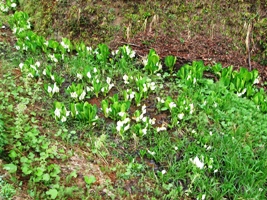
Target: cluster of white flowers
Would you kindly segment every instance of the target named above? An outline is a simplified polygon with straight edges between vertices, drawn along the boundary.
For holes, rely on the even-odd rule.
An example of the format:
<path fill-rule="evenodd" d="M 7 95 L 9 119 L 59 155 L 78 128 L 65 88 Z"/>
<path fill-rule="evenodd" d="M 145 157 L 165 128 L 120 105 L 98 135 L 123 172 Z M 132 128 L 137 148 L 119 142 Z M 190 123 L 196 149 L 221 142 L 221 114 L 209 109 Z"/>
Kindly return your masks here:
<path fill-rule="evenodd" d="M 206 194 L 202 194 L 204 195 L 199 195 L 201 196 L 201 200 L 205 200 L 206 198 Z M 197 200 L 200 200 L 200 198 L 197 198 Z"/>
<path fill-rule="evenodd" d="M 112 87 L 116 86 L 112 83 L 111 84 L 111 79 L 112 78 L 108 77 L 107 76 L 106 81 L 108 85 L 108 92 Z"/>
<path fill-rule="evenodd" d="M 190 162 L 191 162 L 197 167 L 201 169 L 203 169 L 204 168 L 203 155 L 201 161 L 198 157 L 197 155 L 194 159 L 190 158 Z"/>
<path fill-rule="evenodd" d="M 89 53 L 90 52 L 92 51 L 92 47 L 88 47 L 87 45 L 86 49 Z"/>
<path fill-rule="evenodd" d="M 88 85 L 86 88 L 87 93 L 88 92 L 93 92 L 94 90 L 95 89 L 91 86 L 89 87 Z"/>
<path fill-rule="evenodd" d="M 156 65 L 158 68 L 159 69 L 155 71 L 160 71 L 162 68 L 162 64 L 159 62 L 157 62 Z"/>
<path fill-rule="evenodd" d="M 126 53 L 130 58 L 134 58 L 136 53 L 135 52 L 134 50 L 133 52 L 132 48 L 131 50 L 129 46 L 125 46 Z"/>
<path fill-rule="evenodd" d="M 17 4 L 13 2 L 10 6 L 13 8 L 14 8 L 18 5 Z"/>
<path fill-rule="evenodd" d="M 121 110 L 118 114 L 121 118 L 125 118 L 126 114 L 127 116 L 126 112 L 122 111 Z"/>
<path fill-rule="evenodd" d="M 146 66 L 148 62 L 147 56 L 146 58 L 145 56 L 142 60 L 144 66 Z"/>
<path fill-rule="evenodd" d="M 136 117 L 136 122 L 140 122 L 143 121 L 141 122 L 146 123 L 146 127 L 147 129 L 148 125 L 153 125 L 155 124 L 155 120 L 157 119 L 154 118 L 152 119 L 146 116 L 144 116 L 146 113 L 146 107 L 145 103 L 142 107 L 140 116 Z"/>
<path fill-rule="evenodd" d="M 18 27 L 14 26 L 12 29 L 12 33 L 14 34 L 18 34 L 26 30 L 30 30 L 31 29 L 31 25 L 29 21 L 27 21 L 27 25 L 24 27 Z M 29 41 L 29 38 L 25 38 L 28 39 Z M 23 48 L 24 50 L 24 47 Z M 26 50 L 26 47 L 25 48 Z"/>
<path fill-rule="evenodd" d="M 22 49 L 22 50 L 27 51 L 28 50 L 28 46 L 26 45 L 25 44 L 25 43 L 20 44 L 22 45 Z M 17 45 L 15 47 L 18 51 L 19 49 L 20 51 L 21 47 Z"/>
<path fill-rule="evenodd" d="M 78 73 L 77 74 L 77 78 L 80 80 L 82 80 L 83 76 L 82 74 Z"/>
<path fill-rule="evenodd" d="M 19 66 L 19 67 L 22 71 L 24 64 L 25 63 L 20 63 Z"/>
<path fill-rule="evenodd" d="M 50 94 L 60 93 L 59 92 L 59 88 L 55 82 L 53 86 L 54 87 L 48 86 L 47 92 Z"/>
<path fill-rule="evenodd" d="M 148 90 L 147 84 L 145 82 L 143 85 L 143 92 L 147 92 Z M 140 88 L 138 88 L 138 91 L 140 91 Z"/>
<path fill-rule="evenodd" d="M 146 127 L 141 130 L 141 131 L 143 135 L 146 135 L 147 133 L 147 127 Z"/>
<path fill-rule="evenodd" d="M 126 99 L 128 100 L 132 100 L 135 96 L 135 92 L 129 89 L 127 89 L 126 92 Z"/>
<path fill-rule="evenodd" d="M 126 74 L 123 76 L 124 84 L 129 84 L 129 80 L 128 82 L 129 78 Z"/>
<path fill-rule="evenodd" d="M 46 69 L 44 69 L 42 73 L 45 77 L 47 74 Z"/>
<path fill-rule="evenodd" d="M 28 75 L 28 77 L 29 77 L 33 78 L 35 74 L 36 75 L 39 74 L 38 68 L 39 68 L 41 64 L 40 63 L 38 60 L 35 64 L 31 64 L 29 65 L 22 63 L 19 64 L 19 67 L 22 72 L 24 69 L 24 68 L 28 68 L 25 70 L 29 70 L 30 71 Z M 32 68 L 35 72 L 33 75 L 31 71 Z"/>
<path fill-rule="evenodd" d="M 112 110 L 111 108 L 107 108 L 106 110 L 107 114 L 113 111 Z"/>
<path fill-rule="evenodd" d="M 55 118 L 60 120 L 61 122 L 65 122 L 66 121 L 68 116 L 69 116 L 70 112 L 71 111 L 67 111 L 67 110 L 65 107 L 61 109 L 57 108 L 56 108 L 54 112 L 55 116 Z M 61 113 L 67 113 L 64 115 Z M 64 108 L 64 112 L 63 111 Z"/>
<path fill-rule="evenodd" d="M 111 54 L 114 56 L 118 54 L 119 50 L 114 50 L 116 51 L 112 51 Z"/>
<path fill-rule="evenodd" d="M 57 108 L 56 108 L 54 112 L 55 116 L 59 118 L 60 118 L 61 114 L 61 110 Z"/>
<path fill-rule="evenodd" d="M 90 77 L 92 77 L 90 72 L 87 72 L 86 76 L 90 79 L 92 78 Z"/>
<path fill-rule="evenodd" d="M 247 89 L 245 88 L 239 93 L 237 93 L 237 96 L 240 97 L 244 94 L 246 93 Z"/>
<path fill-rule="evenodd" d="M 146 105 L 144 104 L 141 109 L 141 114 L 138 116 L 133 117 L 133 119 L 137 122 L 141 122 L 146 126 L 142 128 L 141 131 L 143 134 L 144 135 L 148 134 L 147 133 L 147 130 L 149 126 L 154 125 L 156 120 L 155 118 L 152 119 L 146 116 L 144 116 L 146 113 Z M 135 111 L 138 112 L 140 111 Z"/>
<path fill-rule="evenodd" d="M 260 79 L 259 75 L 254 81 L 253 84 L 259 84 L 260 80 Z"/>
<path fill-rule="evenodd" d="M 192 76 L 192 72 L 191 72 L 187 75 L 186 79 L 188 82 L 188 79 L 191 83 Z M 196 84 L 197 80 L 195 76 L 193 79 L 193 84 Z"/>
<path fill-rule="evenodd" d="M 94 67 L 93 70 L 94 73 L 97 73 L 98 71 L 96 67 Z"/>
<path fill-rule="evenodd" d="M 84 89 L 81 94 L 79 96 L 79 100 L 83 100 L 84 99 L 86 95 L 86 91 Z M 71 98 L 75 98 L 74 99 L 78 98 L 78 95 L 76 91 L 72 92 L 70 92 L 70 93 Z"/>
<path fill-rule="evenodd" d="M 134 58 L 136 54 L 137 53 L 128 46 L 123 46 L 122 49 L 126 51 L 125 52 L 130 58 Z M 121 51 L 117 50 L 114 50 L 116 51 L 112 51 L 111 53 L 114 57 L 116 55 Z M 121 58 L 123 58 L 123 55 L 121 55 Z"/>
<path fill-rule="evenodd" d="M 55 81 L 55 77 L 56 76 L 52 75 L 50 77 L 52 81 Z"/>
<path fill-rule="evenodd" d="M 211 150 L 212 148 L 212 146 L 209 146 L 205 144 L 204 147 L 207 151 Z"/>
<path fill-rule="evenodd" d="M 129 130 L 130 126 L 130 118 L 125 118 L 125 119 L 121 121 L 120 119 L 117 123 L 116 129 L 118 132 L 122 134 L 123 133 L 128 130 Z"/>
<path fill-rule="evenodd" d="M 192 102 L 190 105 L 189 103 L 190 111 L 189 113 L 192 114 L 194 111 L 194 106 Z"/>
<path fill-rule="evenodd" d="M 76 91 L 70 93 L 72 99 L 73 98 L 75 99 L 78 98 L 78 93 L 77 95 Z"/>
<path fill-rule="evenodd" d="M 186 79 L 186 80 L 190 80 L 191 78 L 191 74 L 188 74 L 187 78 Z"/>
<path fill-rule="evenodd" d="M 56 63 L 58 62 L 58 59 L 54 56 L 56 55 L 52 54 L 54 55 L 48 54 L 48 58 L 52 59 L 50 60 Z"/>
<path fill-rule="evenodd" d="M 165 104 L 165 100 L 159 97 L 156 98 L 158 102 L 163 104 L 164 102 Z"/>
<path fill-rule="evenodd" d="M 157 127 L 156 130 L 158 132 L 164 131 L 167 130 L 166 126 L 162 124 L 162 126 L 161 127 Z"/>
<path fill-rule="evenodd" d="M 180 113 L 179 115 L 178 113 L 178 117 L 181 121 L 183 119 L 184 115 L 184 113 Z"/>
<path fill-rule="evenodd" d="M 85 98 L 86 94 L 85 90 L 83 90 L 83 91 L 79 97 L 79 100 L 83 100 Z"/>
<path fill-rule="evenodd" d="M 137 122 L 141 122 L 139 121 L 143 120 L 141 121 L 146 120 L 146 117 L 144 117 L 144 114 L 146 114 L 146 105 L 143 105 L 142 108 L 141 114 L 135 118 L 136 123 Z"/>
<path fill-rule="evenodd" d="M 156 85 L 155 82 L 148 82 L 147 85 L 148 88 L 150 88 L 150 90 L 154 91 L 156 89 Z"/>
<path fill-rule="evenodd" d="M 0 11 L 4 12 L 8 12 L 9 8 L 9 7 L 5 5 L 5 4 L 0 2 Z"/>
<path fill-rule="evenodd" d="M 150 155 L 154 156 L 156 153 L 153 151 L 147 150 Z"/>
<path fill-rule="evenodd" d="M 177 106 L 174 102 L 170 102 L 169 105 L 171 111 L 172 109 L 173 108 L 177 107 Z"/>
<path fill-rule="evenodd" d="M 137 88 L 139 92 L 145 92 L 145 93 L 149 91 L 149 90 L 154 91 L 156 88 L 156 84 L 155 82 L 151 82 L 151 81 L 150 79 L 146 79 L 146 82 L 141 85 L 138 85 L 138 88 Z M 135 79 L 136 80 L 136 84 L 137 83 L 143 79 L 144 78 L 140 77 Z"/>
<path fill-rule="evenodd" d="M 70 51 L 70 46 L 67 44 L 63 42 L 65 41 L 63 41 L 59 44 L 61 44 L 63 48 L 67 50 L 69 53 Z"/>

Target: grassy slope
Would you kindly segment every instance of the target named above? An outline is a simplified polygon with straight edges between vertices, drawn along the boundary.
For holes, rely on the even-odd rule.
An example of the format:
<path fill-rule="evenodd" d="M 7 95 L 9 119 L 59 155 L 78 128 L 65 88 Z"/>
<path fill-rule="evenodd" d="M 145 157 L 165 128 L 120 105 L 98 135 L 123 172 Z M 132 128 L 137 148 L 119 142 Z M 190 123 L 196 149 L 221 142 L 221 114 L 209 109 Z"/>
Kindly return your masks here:
<path fill-rule="evenodd" d="M 250 100 L 239 98 L 226 90 L 218 84 L 214 84 L 207 81 L 194 88 L 183 88 L 180 81 L 175 82 L 168 78 L 164 79 L 159 79 L 153 76 L 150 77 L 164 87 L 151 96 L 151 100 L 155 101 L 155 95 L 163 97 L 170 95 L 175 99 L 183 96 L 195 105 L 195 112 L 191 115 L 187 114 L 180 124 L 164 132 L 158 133 L 154 130 L 150 130 L 147 136 L 132 137 L 131 133 L 124 141 L 112 131 L 116 123 L 104 118 L 94 130 L 83 123 L 71 121 L 65 125 L 56 123 L 48 110 L 52 109 L 54 100 L 47 97 L 42 88 L 42 81 L 37 84 L 36 80 L 28 79 L 16 69 L 20 62 L 24 61 L 25 57 L 31 57 L 31 54 L 21 54 L 8 47 L 5 55 L 1 57 L 1 88 L 5 88 L 1 93 L 1 112 L 4 117 L 5 126 L 10 133 L 14 134 L 17 132 L 30 135 L 30 141 L 22 136 L 25 143 L 25 149 L 17 145 L 16 148 L 22 148 L 24 156 L 29 157 L 31 151 L 38 153 L 38 145 L 30 142 L 33 138 L 44 142 L 48 141 L 60 150 L 53 156 L 57 158 L 49 158 L 47 163 L 57 163 L 61 168 L 60 179 L 58 183 L 62 186 L 58 190 L 62 196 L 75 198 L 88 197 L 92 199 L 100 199 L 102 193 L 105 197 L 130 198 L 138 199 L 143 198 L 177 198 L 182 196 L 186 198 L 200 198 L 205 194 L 207 198 L 256 198 L 260 199 L 266 196 L 265 182 L 266 174 L 266 156 L 265 149 L 267 124 L 265 115 L 259 112 L 255 105 Z M 17 186 L 21 180 L 23 190 L 29 189 L 29 194 L 45 198 L 43 192 L 47 190 L 48 183 L 44 182 L 38 184 L 28 176 L 24 177 L 18 173 L 12 176 L 17 178 L 18 182 L 12 182 Z M 66 71 L 61 68 L 55 68 L 61 76 L 68 77 L 66 83 L 73 81 L 81 64 L 87 61 L 73 57 L 62 64 Z M 135 71 L 136 67 L 132 65 L 132 69 L 114 69 L 107 72 L 109 76 L 113 77 L 119 88 L 128 88 L 122 82 L 121 76 L 130 71 L 135 75 L 139 73 L 144 75 L 143 71 Z M 205 169 L 201 170 L 191 164 L 190 159 L 194 158 L 203 156 L 205 164 Z M 82 177 L 93 175 L 98 179 L 92 187 L 93 191 L 86 186 Z M 33 60 L 41 60 L 43 69 L 49 62 L 41 55 L 35 56 Z M 28 133 L 36 133 L 36 131 L 28 131 L 37 126 L 38 134 L 34 137 Z M 55 99 L 69 103 L 69 99 L 59 96 Z M 9 163 L 11 158 L 4 154 L 4 163 Z M 140 150 L 139 154 L 144 153 L 141 157 L 132 152 Z M 6 147 L 8 152 L 15 147 L 11 145 Z M 155 156 L 150 155 L 147 150 L 156 152 Z M 67 176 L 76 171 L 77 176 Z M 40 166 L 37 160 L 33 167 Z M 22 139 L 13 137 L 16 142 Z M 167 174 L 162 174 L 162 170 L 166 170 Z M 30 199 L 28 195 L 23 199 Z M 77 187 L 85 189 L 80 191 Z M 170 90 L 165 90 L 166 86 Z M 210 145 L 212 149 L 207 149 Z M 18 104 L 22 112 L 18 108 Z"/>

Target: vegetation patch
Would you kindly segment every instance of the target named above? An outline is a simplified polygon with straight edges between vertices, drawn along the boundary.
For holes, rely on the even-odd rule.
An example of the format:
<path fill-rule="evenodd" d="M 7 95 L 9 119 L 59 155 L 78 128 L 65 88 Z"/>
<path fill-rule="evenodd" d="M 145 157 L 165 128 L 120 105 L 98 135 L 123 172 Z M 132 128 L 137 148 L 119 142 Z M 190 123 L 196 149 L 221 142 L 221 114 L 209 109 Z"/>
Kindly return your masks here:
<path fill-rule="evenodd" d="M 222 35 L 232 38 L 235 44 L 234 48 L 240 51 L 246 52 L 246 45 L 245 41 L 249 25 L 253 26 L 249 35 L 250 44 L 249 45 L 253 60 L 266 64 L 266 12 L 267 4 L 266 0 L 231 2 L 233 1 L 219 1 L 215 2 L 201 1 L 182 1 L 178 0 L 164 1 L 148 1 L 140 3 L 139 1 L 125 1 L 121 0 L 111 1 L 107 0 L 103 1 L 90 1 L 80 0 L 75 2 L 66 0 L 56 1 L 19 1 L 22 10 L 31 16 L 31 21 L 35 31 L 44 36 L 49 36 L 58 40 L 62 37 L 66 37 L 75 42 L 82 41 L 89 45 L 96 45 L 102 42 L 109 43 L 118 36 L 122 36 L 127 40 L 138 33 L 151 34 L 163 34 L 169 37 L 182 38 L 185 34 L 189 38 L 193 38 L 195 35 L 202 34 L 212 38 Z"/>
<path fill-rule="evenodd" d="M 252 198 L 263 199 L 267 196 L 266 183 L 266 153 L 265 149 L 267 129 L 266 117 L 267 107 L 265 91 L 260 86 L 260 77 L 257 70 L 248 71 L 245 67 L 236 72 L 231 65 L 224 69 L 221 64 L 205 65 L 203 61 L 192 61 L 176 69 L 178 57 L 170 55 L 162 60 L 155 50 L 151 49 L 147 55 L 141 59 L 127 44 L 111 51 L 107 45 L 101 43 L 94 47 L 87 46 L 84 42 L 74 43 L 65 37 L 60 40 L 48 39 L 32 31 L 29 15 L 21 11 L 17 11 L 9 17 L 10 27 L 17 40 L 15 47 L 7 46 L 6 54 L 11 56 L 1 55 L 1 71 L 0 114 L 1 197 L 10 199 L 19 194 L 25 199 L 123 199 L 127 198 L 140 199 L 208 199 L 237 198 L 248 199 Z M 14 2 L 4 5 L 9 9 L 15 9 Z"/>

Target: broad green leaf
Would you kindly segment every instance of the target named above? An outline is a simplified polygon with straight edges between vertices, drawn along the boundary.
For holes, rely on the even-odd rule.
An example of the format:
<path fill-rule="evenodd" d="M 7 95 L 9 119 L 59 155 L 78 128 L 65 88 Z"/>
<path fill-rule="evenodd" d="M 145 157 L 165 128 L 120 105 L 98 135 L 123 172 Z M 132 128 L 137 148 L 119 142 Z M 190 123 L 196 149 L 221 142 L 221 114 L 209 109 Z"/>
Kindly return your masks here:
<path fill-rule="evenodd" d="M 165 58 L 164 62 L 167 67 L 171 68 L 175 65 L 176 61 L 176 57 L 171 55 L 166 57 Z"/>
<path fill-rule="evenodd" d="M 17 170 L 17 166 L 15 164 L 11 163 L 9 164 L 5 164 L 3 168 L 4 169 L 8 171 L 10 172 L 8 173 L 15 173 Z"/>
<path fill-rule="evenodd" d="M 55 189 L 51 189 L 47 191 L 46 194 L 49 195 L 50 195 L 51 199 L 56 199 L 57 195 L 58 195 L 58 191 Z"/>
<path fill-rule="evenodd" d="M 17 154 L 15 150 L 11 150 L 9 154 L 9 157 L 13 159 L 17 157 Z"/>
<path fill-rule="evenodd" d="M 32 173 L 32 170 L 28 167 L 32 167 L 27 164 L 24 164 L 21 168 L 21 169 L 23 173 L 23 174 L 28 175 Z"/>
<path fill-rule="evenodd" d="M 47 173 L 45 173 L 42 178 L 44 181 L 49 181 L 50 179 L 50 175 Z"/>
<path fill-rule="evenodd" d="M 89 176 L 84 176 L 84 181 L 85 179 L 86 184 L 90 185 L 94 183 L 95 181 L 96 183 L 96 180 L 95 176 L 93 176 L 87 177 Z"/>

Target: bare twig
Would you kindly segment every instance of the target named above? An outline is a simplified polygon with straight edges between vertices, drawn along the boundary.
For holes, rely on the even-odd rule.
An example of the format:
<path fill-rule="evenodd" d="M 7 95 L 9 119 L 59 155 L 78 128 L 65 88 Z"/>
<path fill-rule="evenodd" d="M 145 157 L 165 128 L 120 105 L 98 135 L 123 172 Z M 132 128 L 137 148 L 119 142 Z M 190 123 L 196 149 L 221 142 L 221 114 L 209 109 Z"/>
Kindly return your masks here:
<path fill-rule="evenodd" d="M 157 25 L 159 20 L 159 16 L 158 15 L 154 15 L 151 22 L 149 26 L 149 32 L 153 32 L 152 31 L 153 26 L 156 26 Z"/>
<path fill-rule="evenodd" d="M 128 27 L 126 29 L 126 38 L 128 42 L 130 39 L 131 26 L 131 22 Z"/>
<path fill-rule="evenodd" d="M 248 66 L 250 71 L 252 70 L 251 61 L 251 57 L 250 53 L 251 55 L 250 48 L 250 34 L 252 27 L 251 23 L 249 23 L 247 29 L 246 42 L 245 40 L 246 46 L 246 48 L 248 56 Z"/>

